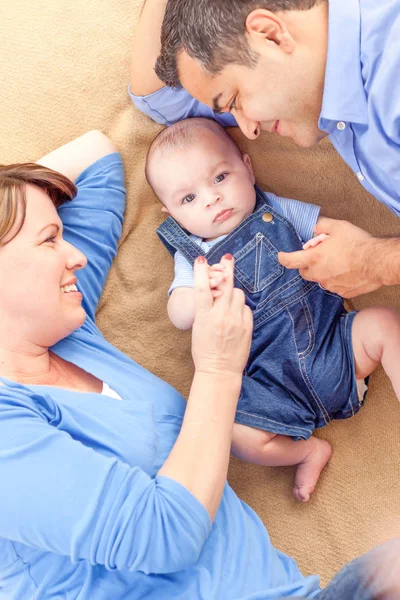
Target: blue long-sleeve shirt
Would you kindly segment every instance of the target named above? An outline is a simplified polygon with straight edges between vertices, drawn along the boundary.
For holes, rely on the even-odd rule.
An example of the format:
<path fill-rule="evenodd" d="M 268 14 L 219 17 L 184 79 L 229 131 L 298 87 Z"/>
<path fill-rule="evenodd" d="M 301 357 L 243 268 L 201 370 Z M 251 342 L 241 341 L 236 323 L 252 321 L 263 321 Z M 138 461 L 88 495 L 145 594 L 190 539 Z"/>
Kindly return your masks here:
<path fill-rule="evenodd" d="M 328 48 L 322 109 L 319 120 L 319 128 L 327 133 L 334 147 L 354 172 L 363 187 L 400 217 L 400 2 L 393 0 L 329 0 L 329 25 Z M 230 113 L 217 114 L 209 107 L 192 98 L 184 89 L 171 89 L 165 87 L 143 98 L 130 94 L 135 105 L 157 122 L 169 125 L 181 119 L 198 116 L 213 118 L 225 127 L 238 124 Z"/>
<path fill-rule="evenodd" d="M 86 324 L 52 348 L 53 352 L 104 381 L 121 396 L 122 401 L 95 393 L 82 393 L 49 386 L 23 385 L 1 378 L 0 391 L 0 600 L 105 600 L 216 599 L 269 600 L 286 596 L 305 596 L 313 598 L 318 591 L 318 578 L 302 576 L 293 560 L 274 549 L 263 525 L 254 512 L 241 502 L 227 484 L 215 522 L 211 524 L 207 511 L 185 488 L 170 478 L 156 476 L 178 436 L 185 408 L 184 400 L 177 391 L 132 361 L 103 339 L 93 320 L 99 297 L 114 256 L 121 230 L 125 197 L 122 162 L 118 154 L 111 154 L 94 163 L 78 178 L 78 197 L 60 208 L 65 238 L 88 256 L 88 266 L 78 273 L 78 283 L 87 315 Z"/>

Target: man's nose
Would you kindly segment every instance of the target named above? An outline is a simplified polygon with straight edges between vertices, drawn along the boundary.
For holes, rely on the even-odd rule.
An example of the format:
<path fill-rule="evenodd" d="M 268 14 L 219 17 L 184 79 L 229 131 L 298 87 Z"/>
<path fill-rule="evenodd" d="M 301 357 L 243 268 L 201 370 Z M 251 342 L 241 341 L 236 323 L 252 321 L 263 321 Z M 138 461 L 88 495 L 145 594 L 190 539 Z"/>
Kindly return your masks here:
<path fill-rule="evenodd" d="M 235 114 L 235 117 L 239 127 L 245 136 L 250 139 L 256 139 L 260 134 L 261 129 L 260 127 L 260 123 L 256 121 L 246 118 L 243 114 L 239 112 Z"/>

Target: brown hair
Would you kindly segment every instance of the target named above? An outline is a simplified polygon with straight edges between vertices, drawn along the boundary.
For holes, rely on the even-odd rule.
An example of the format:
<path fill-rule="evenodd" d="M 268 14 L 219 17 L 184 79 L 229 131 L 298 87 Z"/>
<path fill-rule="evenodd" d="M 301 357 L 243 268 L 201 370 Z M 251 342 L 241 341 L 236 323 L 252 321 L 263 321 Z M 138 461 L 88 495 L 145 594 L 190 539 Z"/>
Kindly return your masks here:
<path fill-rule="evenodd" d="M 65 201 L 72 200 L 76 195 L 77 189 L 73 182 L 63 175 L 49 168 L 35 163 L 18 163 L 20 164 L 0 165 L 0 246 L 6 243 L 4 240 L 14 226 L 18 223 L 18 228 L 13 237 L 19 232 L 24 222 L 26 214 L 26 184 L 36 185 L 47 194 L 57 209 Z"/>

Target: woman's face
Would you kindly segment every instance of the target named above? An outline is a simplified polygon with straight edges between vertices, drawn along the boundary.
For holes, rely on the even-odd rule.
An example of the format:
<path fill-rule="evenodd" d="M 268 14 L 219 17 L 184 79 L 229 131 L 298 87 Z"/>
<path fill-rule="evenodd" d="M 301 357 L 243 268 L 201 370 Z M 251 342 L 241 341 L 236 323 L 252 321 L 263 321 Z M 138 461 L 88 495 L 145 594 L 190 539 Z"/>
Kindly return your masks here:
<path fill-rule="evenodd" d="M 68 335 L 82 325 L 86 316 L 82 306 L 82 297 L 81 292 L 70 290 L 64 286 L 77 284 L 75 272 L 86 265 L 87 259 L 82 253 L 62 238 L 62 223 L 52 202 L 45 192 L 35 186 L 28 185 L 26 189 L 27 204 L 25 221 L 19 232 L 13 238 L 11 230 L 9 242 L 0 247 L 0 307 L 1 331 L 13 336 L 11 344 L 22 342 L 26 345 L 41 346 L 47 348 Z"/>

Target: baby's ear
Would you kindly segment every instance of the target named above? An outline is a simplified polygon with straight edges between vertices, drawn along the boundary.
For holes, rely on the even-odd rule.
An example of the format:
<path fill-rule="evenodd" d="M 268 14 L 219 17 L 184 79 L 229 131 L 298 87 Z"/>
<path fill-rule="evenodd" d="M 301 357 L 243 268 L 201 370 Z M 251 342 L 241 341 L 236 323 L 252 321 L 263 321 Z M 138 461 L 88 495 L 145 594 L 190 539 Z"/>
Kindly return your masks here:
<path fill-rule="evenodd" d="M 244 154 L 243 157 L 243 161 L 247 168 L 250 176 L 251 182 L 252 180 L 253 186 L 255 183 L 255 177 L 252 165 L 251 160 L 248 154 Z"/>
<path fill-rule="evenodd" d="M 162 206 L 161 211 L 165 213 L 169 213 L 169 210 L 164 206 Z"/>

